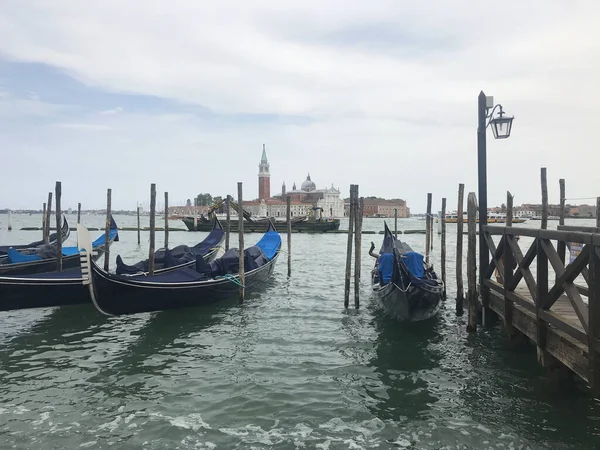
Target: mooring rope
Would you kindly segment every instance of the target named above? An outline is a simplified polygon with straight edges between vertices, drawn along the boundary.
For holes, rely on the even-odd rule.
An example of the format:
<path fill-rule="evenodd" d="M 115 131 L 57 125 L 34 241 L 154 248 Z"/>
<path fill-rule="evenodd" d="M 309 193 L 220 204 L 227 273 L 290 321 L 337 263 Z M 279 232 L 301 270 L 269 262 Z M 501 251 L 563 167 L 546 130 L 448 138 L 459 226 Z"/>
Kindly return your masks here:
<path fill-rule="evenodd" d="M 219 276 L 215 277 L 215 279 L 225 279 L 234 283 L 243 288 L 245 288 L 245 286 L 240 283 L 238 279 L 237 280 L 235 276 L 229 274 L 225 274 L 227 275 Z"/>

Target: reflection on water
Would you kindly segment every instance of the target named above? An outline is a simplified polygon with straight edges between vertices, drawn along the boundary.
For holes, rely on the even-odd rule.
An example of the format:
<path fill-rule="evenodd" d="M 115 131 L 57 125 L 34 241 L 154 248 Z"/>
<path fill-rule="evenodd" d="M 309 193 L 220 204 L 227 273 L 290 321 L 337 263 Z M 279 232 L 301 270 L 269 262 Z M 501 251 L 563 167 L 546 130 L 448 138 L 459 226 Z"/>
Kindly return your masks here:
<path fill-rule="evenodd" d="M 534 348 L 509 342 L 498 326 L 467 336 L 465 318 L 456 316 L 450 299 L 437 317 L 423 323 L 401 324 L 384 316 L 370 300 L 367 278 L 373 259 L 365 257 L 362 262 L 363 284 L 359 311 L 342 308 L 346 235 L 309 235 L 293 234 L 293 276 L 288 279 L 284 253 L 271 280 L 258 290 L 249 294 L 243 307 L 234 299 L 221 304 L 186 310 L 106 318 L 87 305 L 56 309 L 18 311 L 0 314 L 0 440 L 2 448 L 267 448 L 399 448 L 426 449 L 595 448 L 599 442 L 600 402 L 591 398 L 585 387 L 556 390 L 536 361 Z M 145 258 L 147 249 L 136 245 L 135 233 L 124 232 L 121 241 L 112 248 L 111 260 L 120 252 L 129 262 Z M 194 233 L 172 233 L 172 244 L 196 242 L 202 236 Z M 423 247 L 424 236 L 407 234 L 406 239 L 417 250 Z M 365 229 L 381 229 L 382 220 L 365 220 Z M 400 221 L 403 228 L 419 228 L 420 221 Z M 379 241 L 380 235 L 363 241 L 365 256 L 371 240 Z M 448 287 L 451 296 L 455 285 L 449 271 Z M 261 236 L 252 234 L 246 239 L 252 242 Z M 32 241 L 28 235 L 20 235 L 23 241 Z M 449 234 L 449 248 L 456 237 Z M 126 227 L 128 218 L 117 219 Z"/>

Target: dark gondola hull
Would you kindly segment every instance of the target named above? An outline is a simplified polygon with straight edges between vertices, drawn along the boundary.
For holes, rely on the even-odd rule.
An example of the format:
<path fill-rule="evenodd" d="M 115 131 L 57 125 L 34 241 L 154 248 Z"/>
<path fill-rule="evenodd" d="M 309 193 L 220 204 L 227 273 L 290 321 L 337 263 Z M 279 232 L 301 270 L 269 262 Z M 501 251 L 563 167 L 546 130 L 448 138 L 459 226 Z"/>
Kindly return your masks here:
<path fill-rule="evenodd" d="M 340 219 L 325 220 L 296 220 L 292 219 L 292 230 L 297 232 L 316 233 L 321 233 L 339 230 L 340 224 Z M 255 222 L 244 221 L 244 232 L 259 232 L 263 233 L 267 231 L 270 221 L 267 219 L 262 219 Z M 203 220 L 199 218 L 196 219 L 197 227 L 197 231 L 210 231 L 212 228 L 212 222 Z M 274 223 L 275 229 L 279 232 L 287 232 L 287 222 L 279 221 Z M 194 231 L 194 218 L 187 217 L 182 220 L 186 226 L 190 231 Z M 238 232 L 238 220 L 231 221 L 231 232 Z M 223 226 L 226 230 L 227 225 L 224 221 Z"/>
<path fill-rule="evenodd" d="M 0 311 L 7 311 L 21 309 L 40 308 L 72 305 L 90 302 L 89 292 L 86 286 L 82 286 L 82 280 L 80 270 L 75 270 L 73 274 L 73 279 L 69 280 L 61 279 L 53 280 L 17 278 L 12 279 L 6 278 L 0 280 Z"/>
<path fill-rule="evenodd" d="M 0 276 L 0 311 L 49 307 L 67 306 L 86 303 L 90 303 L 90 295 L 88 287 L 83 285 L 84 280 L 79 269 L 80 257 L 76 255 L 77 268 L 63 271 L 65 278 L 42 278 L 43 274 L 39 277 L 29 276 Z M 216 248 L 204 257 L 207 262 L 213 261 L 218 252 Z M 156 273 L 168 272 L 173 269 L 165 269 Z"/>
<path fill-rule="evenodd" d="M 393 283 L 390 283 L 382 287 L 377 284 L 373 286 L 373 290 L 377 304 L 384 310 L 386 314 L 400 321 L 419 321 L 428 319 L 435 316 L 439 312 L 442 301 L 442 292 L 428 292 L 412 286 L 405 292 Z"/>
<path fill-rule="evenodd" d="M 238 295 L 240 287 L 235 283 L 226 279 L 208 281 L 203 284 L 197 284 L 188 286 L 178 285 L 149 285 L 125 283 L 108 274 L 93 264 L 92 269 L 94 300 L 98 309 L 106 314 L 113 315 L 121 315 L 200 306 L 217 302 Z M 265 281 L 272 275 L 278 255 L 268 263 L 252 272 L 248 272 L 245 276 L 245 283 L 246 289 Z"/>

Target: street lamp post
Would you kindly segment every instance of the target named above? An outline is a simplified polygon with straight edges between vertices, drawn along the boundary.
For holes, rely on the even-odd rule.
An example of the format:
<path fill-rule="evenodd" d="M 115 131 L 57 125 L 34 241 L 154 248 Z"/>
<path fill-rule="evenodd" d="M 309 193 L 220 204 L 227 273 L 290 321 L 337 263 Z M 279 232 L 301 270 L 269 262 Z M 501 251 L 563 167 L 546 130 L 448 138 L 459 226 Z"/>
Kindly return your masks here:
<path fill-rule="evenodd" d="M 484 234 L 483 228 L 487 223 L 487 164 L 486 141 L 486 129 L 491 124 L 495 140 L 509 138 L 512 127 L 512 122 L 515 117 L 504 117 L 504 112 L 500 104 L 494 106 L 493 101 L 493 97 L 487 97 L 482 90 L 478 97 L 478 117 L 477 140 L 478 166 L 478 186 L 479 208 L 479 256 L 480 262 L 479 281 L 483 310 L 482 321 L 485 326 L 485 316 L 489 303 L 489 295 L 487 287 L 485 285 L 485 279 L 489 266 L 489 249 Z M 499 107 L 498 117 L 493 116 L 495 109 Z"/>

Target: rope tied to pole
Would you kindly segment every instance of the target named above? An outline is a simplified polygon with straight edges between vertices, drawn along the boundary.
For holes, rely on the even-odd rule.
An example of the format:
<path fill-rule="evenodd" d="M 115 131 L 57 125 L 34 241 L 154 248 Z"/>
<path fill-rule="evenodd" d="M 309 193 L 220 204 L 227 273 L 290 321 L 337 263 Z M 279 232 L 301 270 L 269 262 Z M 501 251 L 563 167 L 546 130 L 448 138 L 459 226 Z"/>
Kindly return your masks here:
<path fill-rule="evenodd" d="M 225 279 L 243 288 L 245 288 L 245 285 L 241 284 L 237 278 L 236 277 L 236 276 L 229 274 L 225 274 L 227 275 L 219 276 L 215 277 L 215 279 Z"/>

